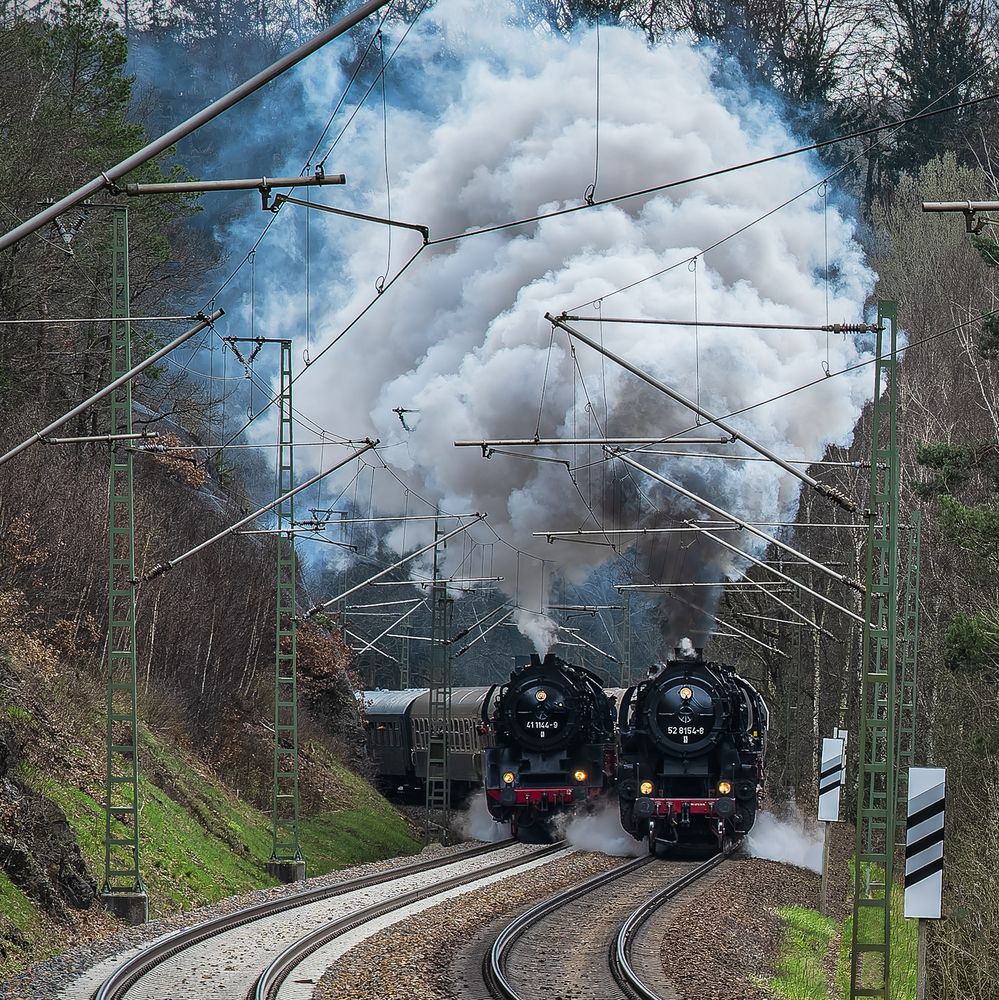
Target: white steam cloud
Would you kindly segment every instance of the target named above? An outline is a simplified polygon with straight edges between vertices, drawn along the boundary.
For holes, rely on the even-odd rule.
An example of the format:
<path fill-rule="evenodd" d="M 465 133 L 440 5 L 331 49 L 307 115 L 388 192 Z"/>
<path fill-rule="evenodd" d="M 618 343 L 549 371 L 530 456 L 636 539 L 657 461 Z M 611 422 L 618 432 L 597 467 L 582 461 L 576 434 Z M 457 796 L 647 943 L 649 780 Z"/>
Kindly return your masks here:
<path fill-rule="evenodd" d="M 668 434 L 693 424 L 692 414 L 583 347 L 573 355 L 561 334 L 552 344 L 544 312 L 658 318 L 779 323 L 819 324 L 826 320 L 822 200 L 810 193 L 687 266 L 686 260 L 819 180 L 818 161 L 800 156 L 662 192 L 429 248 L 344 339 L 296 384 L 296 406 L 339 433 L 380 437 L 383 457 L 413 488 L 448 510 L 485 511 L 497 532 L 519 548 L 558 560 L 558 570 L 577 581 L 612 554 L 607 547 L 572 544 L 539 547 L 532 531 L 577 527 L 625 475 L 617 463 L 602 463 L 600 448 L 540 452 L 583 465 L 572 484 L 563 466 L 453 448 L 455 439 Z M 389 69 L 388 153 L 393 217 L 430 226 L 432 239 L 579 204 L 594 175 L 595 34 L 581 30 L 571 39 L 538 36 L 503 23 L 501 4 L 444 0 L 423 16 Z M 726 90 L 722 58 L 681 38 L 651 48 L 635 31 L 604 26 L 602 34 L 598 200 L 790 148 L 800 141 L 783 126 L 774 103 L 736 82 Z M 693 328 L 604 324 L 585 327 L 606 345 L 719 414 L 738 410 L 819 377 L 827 345 L 824 334 L 700 328 L 696 348 Z M 363 310 L 386 268 L 389 230 L 312 213 L 312 356 Z M 869 371 L 864 368 L 735 418 L 741 428 L 786 458 L 819 458 L 829 443 L 846 443 L 872 387 Z M 795 510 L 800 483 L 768 464 L 648 456 L 645 460 L 749 519 L 768 520 Z M 386 215 L 381 108 L 372 102 L 326 166 L 348 175 L 348 187 L 323 199 L 368 213 Z M 858 321 L 874 279 L 856 242 L 853 221 L 831 203 L 827 213 L 830 321 Z M 294 277 L 270 282 L 258 327 L 302 330 L 301 215 L 279 215 L 278 245 Z M 544 610 L 544 573 L 497 544 L 493 569 L 523 607 Z M 309 67 L 310 120 L 320 121 L 345 81 L 329 62 L 318 60 Z M 833 372 L 863 357 L 863 344 L 834 335 L 828 349 Z M 372 494 L 376 509 L 401 511 L 401 489 L 389 476 L 378 476 Z M 392 273 L 420 246 L 420 235 L 392 230 Z M 683 510 L 675 495 L 636 475 L 635 481 L 665 511 Z M 429 528 L 408 527 L 407 547 L 429 540 Z M 537 633 L 537 616 L 521 615 L 524 634 Z M 714 553 L 716 573 L 731 568 L 731 558 Z M 458 564 L 463 547 L 451 545 L 448 565 Z M 550 636 L 530 634 L 540 653 Z M 402 550 L 401 528 L 389 540 Z"/>
<path fill-rule="evenodd" d="M 558 637 L 558 626 L 552 619 L 545 615 L 535 614 L 525 611 L 518 611 L 513 617 L 522 635 L 534 644 L 535 649 L 539 656 L 543 658 L 557 641 Z"/>
<path fill-rule="evenodd" d="M 823 856 L 822 830 L 814 823 L 807 823 L 796 808 L 792 808 L 789 817 L 783 820 L 764 810 L 758 815 L 752 831 L 745 839 L 745 845 L 749 854 L 754 857 L 782 862 L 821 873 Z"/>
<path fill-rule="evenodd" d="M 494 843 L 511 838 L 510 823 L 498 823 L 489 813 L 484 791 L 477 791 L 470 796 L 466 809 L 455 816 L 454 825 L 459 835 L 465 840 L 474 840 L 490 843 Z"/>
<path fill-rule="evenodd" d="M 605 799 L 592 809 L 559 817 L 558 826 L 567 842 L 578 849 L 622 857 L 638 857 L 647 852 L 646 843 L 637 841 L 622 829 L 617 801 Z"/>

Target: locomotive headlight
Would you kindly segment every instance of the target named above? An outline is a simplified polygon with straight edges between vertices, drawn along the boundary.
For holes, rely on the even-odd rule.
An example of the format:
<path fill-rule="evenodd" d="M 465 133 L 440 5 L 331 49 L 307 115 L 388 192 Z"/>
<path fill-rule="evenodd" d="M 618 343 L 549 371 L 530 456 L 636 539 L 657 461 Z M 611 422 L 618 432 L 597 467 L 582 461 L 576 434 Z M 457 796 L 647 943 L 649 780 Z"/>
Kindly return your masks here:
<path fill-rule="evenodd" d="M 718 792 L 722 795 L 729 795 L 732 791 L 732 785 L 729 781 L 723 780 L 718 783 Z"/>
<path fill-rule="evenodd" d="M 686 701 L 692 699 L 693 695 L 693 691 L 689 686 L 685 686 L 680 689 L 679 694 L 682 699 Z"/>
<path fill-rule="evenodd" d="M 586 781 L 588 776 L 586 771 L 581 769 L 575 771 L 573 775 L 574 779 L 577 783 L 582 783 Z"/>
<path fill-rule="evenodd" d="M 652 782 L 648 781 L 643 781 L 639 786 L 641 794 L 648 796 L 653 792 L 654 787 Z"/>
<path fill-rule="evenodd" d="M 512 784 L 515 780 L 515 773 L 511 771 L 507 771 L 502 774 L 502 781 L 508 785 Z"/>
<path fill-rule="evenodd" d="M 535 694 L 536 700 L 540 703 L 546 701 L 548 696 L 547 692 L 543 689 L 539 689 Z"/>

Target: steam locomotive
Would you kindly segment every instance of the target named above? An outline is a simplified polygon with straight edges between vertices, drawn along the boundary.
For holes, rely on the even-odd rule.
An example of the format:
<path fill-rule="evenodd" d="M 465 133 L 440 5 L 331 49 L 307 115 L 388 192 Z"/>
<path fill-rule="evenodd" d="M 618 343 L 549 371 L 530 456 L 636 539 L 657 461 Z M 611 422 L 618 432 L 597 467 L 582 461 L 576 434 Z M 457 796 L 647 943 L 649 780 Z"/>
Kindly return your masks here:
<path fill-rule="evenodd" d="M 613 782 L 615 762 L 614 706 L 595 675 L 550 653 L 542 659 L 536 654 L 514 668 L 509 682 L 500 689 L 489 723 L 495 745 L 483 750 L 483 775 L 488 809 L 495 820 L 510 823 L 513 835 L 530 840 L 547 837 L 554 814 L 598 798 Z"/>
<path fill-rule="evenodd" d="M 628 690 L 620 702 L 618 715 L 620 748 L 617 773 L 620 818 L 623 828 L 637 840 L 647 839 L 650 853 L 655 854 L 660 845 L 706 847 L 728 850 L 753 827 L 763 786 L 768 710 L 758 691 L 726 665 L 705 661 L 700 650 L 691 649 L 688 656 L 677 648 L 675 656 L 643 682 Z"/>

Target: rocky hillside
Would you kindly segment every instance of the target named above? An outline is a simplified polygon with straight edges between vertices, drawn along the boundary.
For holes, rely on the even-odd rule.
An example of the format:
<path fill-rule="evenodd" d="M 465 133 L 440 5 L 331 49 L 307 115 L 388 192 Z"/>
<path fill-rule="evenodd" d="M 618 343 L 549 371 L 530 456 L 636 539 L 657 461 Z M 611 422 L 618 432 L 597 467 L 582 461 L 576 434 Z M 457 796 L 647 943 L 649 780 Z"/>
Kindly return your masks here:
<path fill-rule="evenodd" d="M 30 633 L 6 593 L 0 628 L 0 684 L 4 703 L 0 719 L 0 979 L 72 943 L 115 932 L 115 923 L 95 901 L 103 865 L 103 706 L 98 685 L 89 682 L 45 636 Z M 258 886 L 273 884 L 263 868 L 270 851 L 270 822 L 255 796 L 267 785 L 270 762 L 266 723 L 243 718 L 247 745 L 257 746 L 257 758 L 223 768 L 208 766 L 194 746 L 174 732 L 141 726 L 142 864 L 152 916 L 199 905 Z M 303 744 L 303 799 L 308 806 L 300 840 L 312 874 L 379 857 L 414 851 L 417 845 L 407 824 L 359 775 L 349 769 L 317 730 Z"/>

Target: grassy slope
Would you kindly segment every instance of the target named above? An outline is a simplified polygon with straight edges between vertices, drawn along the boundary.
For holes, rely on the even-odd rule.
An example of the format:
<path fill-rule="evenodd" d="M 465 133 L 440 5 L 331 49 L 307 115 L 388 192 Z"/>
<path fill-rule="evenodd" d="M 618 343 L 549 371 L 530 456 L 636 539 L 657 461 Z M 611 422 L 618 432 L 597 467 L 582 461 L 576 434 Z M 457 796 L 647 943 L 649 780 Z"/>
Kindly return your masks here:
<path fill-rule="evenodd" d="M 141 866 L 149 897 L 151 917 L 199 906 L 251 889 L 274 884 L 264 867 L 271 850 L 270 817 L 238 799 L 199 764 L 142 729 L 143 760 L 141 831 L 142 843 Z M 347 807 L 309 818 L 302 823 L 301 844 L 312 876 L 338 868 L 394 855 L 412 853 L 420 848 L 401 816 L 364 781 L 330 755 L 324 762 Z M 32 903 L 0 875 L 0 978 L 53 951 L 58 946 Z M 66 811 L 92 874 L 99 878 L 104 866 L 103 819 L 99 789 L 83 790 L 22 765 L 22 776 Z M 31 946 L 26 948 L 2 936 L 5 920 L 26 934 Z"/>
<path fill-rule="evenodd" d="M 790 907 L 779 910 L 784 926 L 784 939 L 776 973 L 768 985 L 773 995 L 784 1000 L 839 1000 L 850 995 L 852 917 L 846 919 L 841 925 L 811 909 L 800 907 Z M 902 889 L 896 885 L 892 894 L 892 964 L 889 988 L 890 1000 L 914 1000 L 916 985 L 916 922 L 904 918 Z M 826 972 L 825 958 L 838 933 L 839 945 L 836 966 L 836 986 L 831 988 Z M 876 917 L 876 912 L 870 911 L 870 917 Z"/>
<path fill-rule="evenodd" d="M 775 996 L 790 1000 L 828 1000 L 828 994 L 823 959 L 836 932 L 836 922 L 809 908 L 795 906 L 779 908 L 778 912 L 784 925 L 784 940 L 775 976 L 770 985 Z"/>

